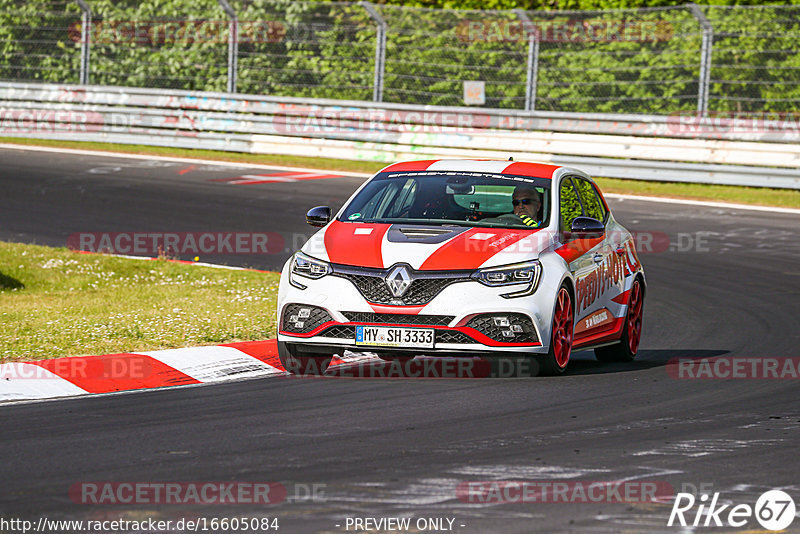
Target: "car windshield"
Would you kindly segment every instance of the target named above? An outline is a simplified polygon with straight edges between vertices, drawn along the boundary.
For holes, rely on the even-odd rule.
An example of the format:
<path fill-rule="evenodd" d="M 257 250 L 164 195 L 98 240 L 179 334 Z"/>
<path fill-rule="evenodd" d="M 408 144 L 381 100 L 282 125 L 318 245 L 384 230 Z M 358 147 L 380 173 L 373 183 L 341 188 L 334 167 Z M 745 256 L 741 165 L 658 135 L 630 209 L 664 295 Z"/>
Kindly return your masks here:
<path fill-rule="evenodd" d="M 550 209 L 549 179 L 475 172 L 431 171 L 416 172 L 394 172 L 380 173 L 369 182 L 345 208 L 338 220 L 353 222 L 367 222 L 429 224 L 439 225 L 448 224 L 494 227 L 540 227 L 548 225 Z"/>

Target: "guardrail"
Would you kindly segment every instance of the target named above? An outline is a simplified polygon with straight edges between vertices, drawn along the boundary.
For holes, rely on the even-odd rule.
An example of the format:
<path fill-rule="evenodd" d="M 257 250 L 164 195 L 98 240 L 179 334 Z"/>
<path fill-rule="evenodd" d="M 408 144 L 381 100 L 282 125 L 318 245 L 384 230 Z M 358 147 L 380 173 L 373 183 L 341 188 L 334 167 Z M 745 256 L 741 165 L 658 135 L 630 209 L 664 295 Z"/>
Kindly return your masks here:
<path fill-rule="evenodd" d="M 800 126 L 793 120 L 754 121 L 686 115 L 658 116 L 533 112 L 363 102 L 169 90 L 70 85 L 0 83 L 0 136 L 77 140 L 365 160 L 380 162 L 422 158 L 506 158 L 525 159 L 578 167 L 594 175 L 621 178 L 800 189 Z"/>

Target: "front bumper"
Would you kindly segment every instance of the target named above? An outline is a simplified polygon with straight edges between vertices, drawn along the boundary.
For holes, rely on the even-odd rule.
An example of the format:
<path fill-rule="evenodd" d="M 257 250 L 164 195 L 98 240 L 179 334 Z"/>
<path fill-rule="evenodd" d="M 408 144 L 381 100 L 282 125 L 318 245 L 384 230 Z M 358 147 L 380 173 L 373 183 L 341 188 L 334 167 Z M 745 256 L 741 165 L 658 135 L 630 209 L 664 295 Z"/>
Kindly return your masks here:
<path fill-rule="evenodd" d="M 326 276 L 317 280 L 304 280 L 305 290 L 288 284 L 288 271 L 284 268 L 278 299 L 278 341 L 302 344 L 305 352 L 327 352 L 339 350 L 393 354 L 478 356 L 502 353 L 545 353 L 543 333 L 549 336 L 549 330 L 542 325 L 549 325 L 552 305 L 539 291 L 527 297 L 509 299 L 499 296 L 509 291 L 508 287 L 487 287 L 475 281 L 465 281 L 447 285 L 427 304 L 416 306 L 393 306 L 370 304 L 349 280 L 335 276 Z M 434 330 L 434 348 L 407 348 L 364 346 L 356 345 L 356 328 L 360 325 L 368 326 L 422 328 Z"/>

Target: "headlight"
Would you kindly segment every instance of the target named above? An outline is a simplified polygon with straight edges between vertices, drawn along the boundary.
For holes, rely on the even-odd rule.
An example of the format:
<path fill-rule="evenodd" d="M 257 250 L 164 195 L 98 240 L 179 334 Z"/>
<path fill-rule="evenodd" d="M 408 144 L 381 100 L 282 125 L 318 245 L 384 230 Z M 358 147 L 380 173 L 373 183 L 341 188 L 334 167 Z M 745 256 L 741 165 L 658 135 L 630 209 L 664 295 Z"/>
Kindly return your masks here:
<path fill-rule="evenodd" d="M 505 298 L 512 298 L 530 295 L 535 291 L 538 284 L 541 272 L 541 267 L 538 261 L 525 262 L 489 268 L 481 269 L 472 274 L 472 278 L 477 281 L 485 285 L 492 287 L 504 286 L 520 284 L 526 284 L 526 287 L 518 291 L 500 295 Z"/>
<path fill-rule="evenodd" d="M 290 275 L 290 283 L 296 287 L 303 289 L 307 287 L 294 280 L 294 276 L 300 276 L 313 279 L 318 279 L 328 274 L 331 270 L 330 265 L 326 262 L 311 257 L 301 252 L 297 252 L 292 259 Z"/>

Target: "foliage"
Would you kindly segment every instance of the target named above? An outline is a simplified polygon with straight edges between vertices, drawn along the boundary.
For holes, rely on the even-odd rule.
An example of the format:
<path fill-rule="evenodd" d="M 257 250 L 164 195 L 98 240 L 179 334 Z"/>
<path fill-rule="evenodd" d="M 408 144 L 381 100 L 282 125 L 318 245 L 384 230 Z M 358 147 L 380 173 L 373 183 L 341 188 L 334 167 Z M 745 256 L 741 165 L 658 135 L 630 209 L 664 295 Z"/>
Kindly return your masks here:
<path fill-rule="evenodd" d="M 601 11 L 533 11 L 537 8 L 599 9 L 640 6 L 640 0 L 527 0 L 528 15 L 540 33 L 535 109 L 579 112 L 690 113 L 697 109 L 701 59 L 702 27 L 686 7 Z M 383 101 L 410 104 L 463 105 L 463 81 L 485 81 L 486 108 L 525 109 L 529 39 L 510 0 L 490 0 L 479 5 L 506 11 L 431 9 L 374 3 L 388 27 Z M 363 100 L 372 99 L 377 28 L 366 9 L 356 3 L 267 0 L 232 1 L 239 20 L 238 91 L 247 94 Z M 91 51 L 91 84 L 223 91 L 227 90 L 228 18 L 215 0 L 159 0 L 135 1 L 89 0 L 94 16 Z M 714 28 L 709 109 L 714 112 L 794 112 L 800 99 L 800 9 L 790 6 L 741 8 L 703 7 Z M 75 3 L 62 0 L 0 0 L 0 79 L 76 83 L 80 76 L 80 12 Z M 416 6 L 475 8 L 470 0 L 417 0 Z M 649 5 L 667 5 L 666 0 L 654 0 Z"/>

